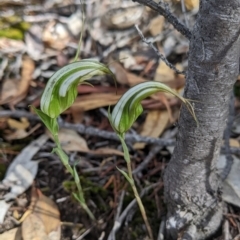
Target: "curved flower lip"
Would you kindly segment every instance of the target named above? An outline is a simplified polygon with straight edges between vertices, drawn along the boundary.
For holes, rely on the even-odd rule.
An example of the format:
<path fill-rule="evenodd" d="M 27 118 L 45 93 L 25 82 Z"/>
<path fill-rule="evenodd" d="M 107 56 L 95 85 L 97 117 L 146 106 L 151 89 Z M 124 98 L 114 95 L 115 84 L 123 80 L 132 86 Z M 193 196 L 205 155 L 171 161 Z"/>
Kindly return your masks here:
<path fill-rule="evenodd" d="M 113 77 L 115 76 L 108 67 L 101 63 L 97 61 L 89 59 L 85 59 L 80 61 L 71 63 L 67 65 L 60 69 L 55 73 L 52 76 L 49 80 L 42 95 L 40 104 L 42 112 L 43 112 L 47 115 L 52 118 L 56 118 L 65 110 L 70 107 L 76 98 L 77 94 L 77 86 L 87 80 L 94 76 L 99 75 L 109 74 Z"/>
<path fill-rule="evenodd" d="M 186 99 L 182 97 L 175 92 L 170 88 L 163 83 L 152 81 L 141 83 L 136 85 L 126 92 L 120 99 L 115 106 L 111 115 L 109 111 L 109 119 L 112 126 L 117 133 L 121 135 L 125 133 L 132 125 L 136 120 L 143 110 L 141 105 L 141 101 L 152 94 L 158 92 L 163 92 L 170 93 L 177 97 L 185 104 L 192 115 L 197 122 L 193 107 L 190 102 Z"/>

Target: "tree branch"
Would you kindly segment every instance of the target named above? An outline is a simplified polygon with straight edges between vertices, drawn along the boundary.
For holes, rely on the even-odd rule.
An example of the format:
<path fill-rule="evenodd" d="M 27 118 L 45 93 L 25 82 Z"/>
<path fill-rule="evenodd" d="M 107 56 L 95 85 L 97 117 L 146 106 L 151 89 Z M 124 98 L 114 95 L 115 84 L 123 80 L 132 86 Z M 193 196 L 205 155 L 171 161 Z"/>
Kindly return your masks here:
<path fill-rule="evenodd" d="M 82 124 L 73 124 L 65 122 L 63 122 L 59 123 L 60 127 L 71 129 L 76 131 L 81 134 L 84 134 L 92 136 L 98 136 L 107 139 L 116 140 L 114 141 L 119 141 L 118 137 L 115 132 L 112 132 L 98 129 L 90 126 L 86 126 Z M 149 144 L 156 144 L 163 147 L 164 146 L 171 146 L 175 144 L 175 140 L 173 139 L 154 138 L 150 137 L 144 137 L 137 134 L 133 134 L 127 133 L 125 137 L 126 142 L 141 142 Z"/>
<path fill-rule="evenodd" d="M 114 140 L 119 142 L 119 139 L 115 132 L 113 132 L 102 130 L 99 129 L 91 126 L 86 126 L 82 124 L 73 124 L 61 121 L 59 123 L 60 127 L 74 130 L 81 134 L 85 134 L 90 136 L 94 136 L 101 137 L 107 139 Z M 174 146 L 176 142 L 175 139 L 156 138 L 150 137 L 145 137 L 137 134 L 133 134 L 127 133 L 125 136 L 126 142 L 132 142 L 130 143 L 140 142 L 144 143 L 157 145 L 161 147 L 172 146 Z M 39 117 L 31 113 L 25 111 L 15 110 L 16 111 L 2 110 L 4 111 L 0 111 L 0 119 L 3 118 L 7 117 L 18 118 L 25 117 L 33 121 L 41 121 Z M 230 149 L 230 153 L 233 154 L 240 155 L 240 148 L 232 147 Z M 221 151 L 223 154 L 228 152 L 229 154 L 229 150 L 224 147 L 226 146 L 222 146 Z"/>
<path fill-rule="evenodd" d="M 151 47 L 161 60 L 165 62 L 165 63 L 169 68 L 174 70 L 177 74 L 181 74 L 185 75 L 185 72 L 183 71 L 178 70 L 174 65 L 170 63 L 164 55 L 160 53 L 156 47 L 154 46 L 152 42 L 146 39 L 141 31 L 137 25 L 135 25 L 135 27 L 143 42 L 147 44 L 150 48 Z"/>
<path fill-rule="evenodd" d="M 58 122 L 60 127 L 74 130 L 81 134 L 85 134 L 85 135 L 101 137 L 107 139 L 114 140 L 119 142 L 119 139 L 115 132 L 113 132 L 102 130 L 99 129 L 91 126 L 87 126 L 82 124 L 73 124 L 65 122 L 60 118 Z M 144 137 L 137 134 L 133 134 L 127 133 L 125 137 L 126 142 L 130 142 L 134 143 L 137 142 L 141 142 L 149 144 L 156 144 L 163 147 L 166 146 L 171 146 L 175 144 L 175 139 L 154 138 L 150 137 Z M 40 118 L 36 115 L 33 114 L 26 111 L 16 110 L 15 111 L 3 110 L 4 111 L 0 111 L 0 118 L 10 117 L 17 118 L 25 117 L 33 121 L 40 121 Z"/>
<path fill-rule="evenodd" d="M 164 3 L 165 7 L 160 3 L 159 4 L 152 0 L 133 0 L 133 2 L 137 2 L 146 6 L 157 12 L 161 15 L 164 16 L 167 21 L 172 24 L 177 31 L 178 31 L 188 39 L 190 40 L 191 38 L 191 31 L 183 24 L 172 14 L 166 6 Z"/>

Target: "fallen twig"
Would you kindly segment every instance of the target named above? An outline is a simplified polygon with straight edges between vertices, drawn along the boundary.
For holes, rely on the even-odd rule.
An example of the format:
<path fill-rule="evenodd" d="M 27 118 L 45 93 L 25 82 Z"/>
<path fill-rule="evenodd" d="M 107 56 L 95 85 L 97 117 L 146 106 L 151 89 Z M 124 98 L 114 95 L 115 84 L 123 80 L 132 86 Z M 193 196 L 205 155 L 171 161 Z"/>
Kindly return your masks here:
<path fill-rule="evenodd" d="M 76 240 L 80 240 L 84 239 L 84 237 L 90 233 L 92 229 L 93 228 L 91 228 L 87 229 L 82 235 L 81 233 L 81 237 L 80 235 Z"/>
<path fill-rule="evenodd" d="M 157 12 L 161 15 L 164 16 L 167 21 L 173 25 L 176 30 L 177 30 L 182 34 L 188 39 L 190 40 L 191 38 L 191 31 L 176 18 L 169 10 L 166 4 L 163 4 L 159 3 L 159 4 L 152 0 L 134 0 L 132 1 L 137 2 L 146 6 Z"/>
<path fill-rule="evenodd" d="M 114 224 L 114 226 L 109 235 L 108 240 L 114 240 L 114 238 L 112 238 L 113 230 L 114 232 L 114 234 L 118 231 L 122 224 L 125 219 L 130 211 L 135 205 L 137 203 L 136 199 L 133 199 L 128 205 L 122 213 L 118 219 L 118 224 Z M 141 193 L 140 194 L 141 199 L 148 191 L 158 185 L 160 184 L 158 183 L 154 183 L 156 184 L 153 184 L 143 189 Z"/>
<path fill-rule="evenodd" d="M 187 14 L 186 11 L 185 4 L 184 0 L 181 0 L 181 4 L 182 10 L 184 16 L 185 22 L 187 29 L 189 27 Z"/>
<path fill-rule="evenodd" d="M 152 42 L 146 39 L 141 31 L 137 25 L 135 25 L 135 27 L 139 34 L 143 42 L 147 44 L 147 45 L 151 47 L 161 60 L 164 61 L 169 68 L 174 70 L 177 74 L 184 74 L 182 75 L 186 74 L 184 72 L 177 69 L 174 65 L 169 62 L 165 56 L 161 53 L 159 51 L 153 44 Z"/>
<path fill-rule="evenodd" d="M 158 236 L 157 240 L 164 240 L 164 235 L 165 225 L 165 221 L 166 221 L 165 217 L 162 217 L 162 218 L 159 229 Z"/>
<path fill-rule="evenodd" d="M 1 110 L 0 113 L 0 118 L 10 117 L 15 118 L 20 118 L 24 117 L 30 120 L 36 120 L 40 121 L 39 117 L 38 116 L 26 111 L 17 110 L 15 111 L 5 110 Z"/>
<path fill-rule="evenodd" d="M 149 163 L 154 157 L 157 153 L 159 153 L 163 146 L 156 144 L 152 147 L 152 148 L 149 153 L 143 161 L 138 165 L 136 169 L 133 170 L 133 174 L 135 175 L 137 174 L 146 167 Z M 165 132 L 165 133 L 162 138 L 163 139 L 171 139 L 175 138 L 176 134 L 177 134 L 177 130 L 175 127 L 175 129 L 169 132 L 170 131 Z"/>
<path fill-rule="evenodd" d="M 97 136 L 108 139 L 115 140 L 119 142 L 119 139 L 115 132 L 106 131 L 104 130 L 100 130 L 97 128 L 89 126 L 86 126 L 82 124 L 73 124 L 65 122 L 63 122 L 60 118 L 59 122 L 59 126 L 63 128 L 66 128 L 76 130 L 78 133 L 93 136 Z M 176 140 L 170 139 L 155 138 L 149 137 L 144 137 L 137 134 L 131 134 L 127 133 L 125 138 L 127 143 L 128 142 L 141 142 L 149 144 L 157 144 L 163 146 L 170 146 L 174 145 L 175 141 Z M 7 117 L 11 117 L 18 118 L 25 117 L 31 120 L 35 120 L 40 121 L 40 119 L 35 115 L 29 112 L 16 110 L 17 111 L 9 111 L 5 110 L 7 111 L 0 111 L 0 118 Z"/>
<path fill-rule="evenodd" d="M 137 174 L 146 167 L 149 163 L 154 157 L 162 148 L 162 146 L 157 144 L 153 146 L 153 147 L 145 159 L 138 165 L 136 169 L 133 170 L 133 175 L 136 175 Z"/>
<path fill-rule="evenodd" d="M 72 124 L 64 122 L 65 123 L 60 123 L 61 128 L 62 127 L 71 129 L 75 130 L 80 133 L 92 136 L 97 136 L 102 137 L 108 139 L 119 141 L 118 136 L 113 132 L 106 131 L 104 130 L 100 130 L 96 128 L 88 126 L 86 126 L 82 124 Z M 174 145 L 175 141 L 176 140 L 170 139 L 155 138 L 149 137 L 144 137 L 137 134 L 131 134 L 127 133 L 125 136 L 126 143 L 127 142 L 142 142 L 150 144 L 154 144 L 157 143 L 158 145 L 165 146 L 170 146 Z"/>
<path fill-rule="evenodd" d="M 106 131 L 104 130 L 100 130 L 97 128 L 89 126 L 86 126 L 82 124 L 73 124 L 61 121 L 60 121 L 59 125 L 61 126 L 59 127 L 66 128 L 76 130 L 77 132 L 81 134 L 85 134 L 91 136 L 96 136 L 101 137 L 107 139 L 115 140 L 115 141 L 119 142 L 119 140 L 115 132 Z M 151 138 L 153 137 L 144 137 L 137 134 L 133 134 L 127 133 L 125 137 L 127 143 L 128 142 L 134 143 L 137 142 L 141 142 L 149 144 L 156 144 L 163 147 L 168 146 L 174 146 L 175 144 L 175 139 Z M 0 111 L 0 118 L 7 117 L 11 117 L 18 118 L 25 117 L 31 120 L 41 121 L 40 120 L 35 114 L 29 113 L 30 112 L 15 110 L 17 111 L 9 111 L 5 110 L 7 111 Z M 240 148 L 232 147 L 230 149 L 230 153 L 233 154 L 240 155 Z M 222 146 L 221 151 L 223 154 L 227 151 L 224 146 Z"/>
<path fill-rule="evenodd" d="M 108 240 L 115 240 L 116 238 L 115 236 L 116 232 L 119 228 L 119 219 L 122 208 L 122 206 L 125 194 L 125 191 L 123 190 L 120 196 L 119 202 L 116 215 L 113 228 L 112 229 L 109 235 Z"/>

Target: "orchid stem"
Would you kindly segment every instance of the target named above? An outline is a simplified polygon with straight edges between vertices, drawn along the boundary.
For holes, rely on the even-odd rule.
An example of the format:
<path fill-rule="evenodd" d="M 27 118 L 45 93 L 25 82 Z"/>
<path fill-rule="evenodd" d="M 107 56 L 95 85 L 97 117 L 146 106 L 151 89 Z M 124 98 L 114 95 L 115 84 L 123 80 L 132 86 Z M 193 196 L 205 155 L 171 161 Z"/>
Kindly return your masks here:
<path fill-rule="evenodd" d="M 87 205 L 84 197 L 84 193 L 81 184 L 80 179 L 78 175 L 75 166 L 73 169 L 69 163 L 69 159 L 65 152 L 63 150 L 61 146 L 60 142 L 58 138 L 58 135 L 55 134 L 54 136 L 54 140 L 57 146 L 54 150 L 59 157 L 62 163 L 68 171 L 72 176 L 73 177 L 78 190 L 77 195 L 75 194 L 73 194 L 75 198 L 80 204 L 81 206 L 86 212 L 91 219 L 91 220 L 95 220 L 95 218 L 93 214 Z"/>
<path fill-rule="evenodd" d="M 139 207 L 141 214 L 146 226 L 150 239 L 153 240 L 153 235 L 152 230 L 149 223 L 146 213 L 145 208 L 143 204 L 139 194 L 136 187 L 132 172 L 131 162 L 129 153 L 128 148 L 124 140 L 124 135 L 118 135 L 122 145 L 124 153 L 124 158 L 127 164 L 128 178 L 126 178 L 129 182 L 133 191 L 135 197 Z"/>

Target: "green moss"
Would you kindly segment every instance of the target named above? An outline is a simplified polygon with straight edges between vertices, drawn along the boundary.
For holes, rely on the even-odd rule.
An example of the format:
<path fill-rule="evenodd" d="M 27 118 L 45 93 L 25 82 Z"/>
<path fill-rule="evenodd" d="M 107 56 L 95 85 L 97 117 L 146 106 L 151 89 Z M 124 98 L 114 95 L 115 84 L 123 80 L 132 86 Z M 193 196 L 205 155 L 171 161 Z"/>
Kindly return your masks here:
<path fill-rule="evenodd" d="M 67 192 L 71 193 L 72 192 L 76 192 L 77 190 L 77 189 L 76 185 L 74 181 L 64 181 L 62 184 L 64 190 Z"/>
<path fill-rule="evenodd" d="M 25 31 L 29 29 L 30 28 L 30 24 L 26 22 L 22 21 L 23 20 L 19 17 L 14 15 L 8 17 L 0 18 L 0 37 L 2 37 L 19 40 L 23 40 Z"/>
<path fill-rule="evenodd" d="M 8 28 L 0 30 L 0 37 L 2 37 L 18 40 L 22 40 L 24 36 L 24 33 L 19 29 L 11 28 Z"/>
<path fill-rule="evenodd" d="M 107 196 L 107 191 L 101 186 L 87 179 L 88 178 L 84 176 L 80 176 L 80 179 L 82 187 L 84 191 L 84 195 L 87 202 L 88 202 L 88 199 L 93 199 L 94 197 L 94 201 L 100 211 L 106 211 L 109 209 L 106 209 L 106 205 L 103 205 L 101 201 L 97 198 L 98 195 L 102 197 L 101 198 L 105 199 Z M 64 181 L 62 184 L 65 191 L 69 192 L 70 193 L 74 192 L 77 193 L 77 190 L 76 185 L 74 181 Z M 74 197 L 72 197 L 73 201 L 76 201 Z"/>
<path fill-rule="evenodd" d="M 86 193 L 93 194 L 98 194 L 102 196 L 100 197 L 105 197 L 107 193 L 107 191 L 101 186 L 91 181 L 86 177 L 84 176 L 80 176 L 80 180 L 83 188 Z"/>

